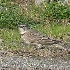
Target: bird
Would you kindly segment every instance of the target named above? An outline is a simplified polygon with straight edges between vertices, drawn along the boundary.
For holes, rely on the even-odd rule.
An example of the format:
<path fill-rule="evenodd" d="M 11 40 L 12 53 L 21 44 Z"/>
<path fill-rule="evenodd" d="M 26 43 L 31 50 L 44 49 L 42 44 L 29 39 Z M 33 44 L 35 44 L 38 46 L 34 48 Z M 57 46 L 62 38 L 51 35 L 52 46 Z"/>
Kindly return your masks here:
<path fill-rule="evenodd" d="M 39 46 L 37 47 L 41 47 L 43 45 L 49 45 L 56 44 L 61 41 L 58 41 L 49 37 L 42 33 L 36 30 L 30 29 L 29 29 L 27 25 L 19 25 L 18 27 L 21 37 L 24 41 L 25 43 L 29 44 L 33 44 Z"/>

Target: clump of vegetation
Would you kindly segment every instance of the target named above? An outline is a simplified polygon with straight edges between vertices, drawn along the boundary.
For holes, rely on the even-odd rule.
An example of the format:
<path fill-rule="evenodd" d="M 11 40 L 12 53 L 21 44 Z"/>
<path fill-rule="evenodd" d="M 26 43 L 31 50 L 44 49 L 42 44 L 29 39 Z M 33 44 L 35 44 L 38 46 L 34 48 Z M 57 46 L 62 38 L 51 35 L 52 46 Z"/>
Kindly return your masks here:
<path fill-rule="evenodd" d="M 12 4 L 9 2 L 4 2 L 6 3 L 1 3 L 0 6 L 0 28 L 8 28 L 13 29 L 18 28 L 16 27 L 20 24 L 27 24 L 27 25 L 31 23 L 34 23 L 32 24 L 37 23 L 39 23 L 34 20 L 27 14 L 28 10 L 26 12 L 24 9 L 22 13 L 21 10 L 21 6 L 18 4 Z"/>
<path fill-rule="evenodd" d="M 32 8 L 31 6 L 31 11 L 28 13 L 30 13 L 32 18 L 35 18 L 33 17 L 37 18 L 37 21 L 39 18 L 39 22 L 41 19 L 41 21 L 45 21 L 45 23 L 47 19 L 51 24 L 51 22 L 55 22 L 58 23 L 56 22 L 60 23 L 64 22 L 65 24 L 66 21 L 69 22 L 70 16 L 70 6 L 67 5 L 62 3 L 52 2 L 48 3 L 46 2 L 41 5 L 37 7 L 32 6 L 34 7 Z"/>
<path fill-rule="evenodd" d="M 18 5 L 14 5 L 6 4 L 1 4 L 0 7 L 0 27 L 3 28 L 7 27 L 8 28 L 15 28 L 19 22 L 20 18 L 21 13 L 20 15 L 20 9 Z"/>
<path fill-rule="evenodd" d="M 23 10 L 23 12 L 21 12 L 21 6 L 18 4 L 10 4 L 10 2 L 6 2 L 8 3 L 3 4 L 5 3 L 1 3 L 0 8 L 0 24 L 1 22 L 0 27 L 17 28 L 15 27 L 18 26 L 20 24 L 27 24 L 31 26 L 32 25 L 36 26 L 34 25 L 43 23 L 47 24 L 45 23 L 53 23 L 51 22 L 58 23 L 56 22 L 60 23 L 64 23 L 62 22 L 66 23 L 64 22 L 69 23 L 70 22 L 69 18 L 70 20 L 70 6 L 66 5 L 62 3 L 58 3 L 54 2 L 49 3 L 49 4 L 46 2 L 39 6 L 35 6 L 34 4 L 30 4 L 26 7 L 27 9 L 28 10 Z"/>

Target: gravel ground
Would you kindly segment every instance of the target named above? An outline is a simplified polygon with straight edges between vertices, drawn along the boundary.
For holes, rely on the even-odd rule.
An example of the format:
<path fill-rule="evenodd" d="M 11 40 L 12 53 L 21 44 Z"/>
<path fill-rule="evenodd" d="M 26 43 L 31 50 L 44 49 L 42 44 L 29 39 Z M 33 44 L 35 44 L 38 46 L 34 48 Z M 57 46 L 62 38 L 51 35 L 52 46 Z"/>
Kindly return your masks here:
<path fill-rule="evenodd" d="M 23 57 L 14 55 L 14 56 L 0 57 L 0 70 L 70 70 L 70 60 L 67 60 L 59 58 L 41 58 L 27 57 Z"/>
<path fill-rule="evenodd" d="M 16 54 L 10 53 L 12 52 L 4 51 L 0 51 L 0 70 L 70 70 L 70 58 L 65 57 L 65 59 L 62 55 L 62 57 L 54 57 L 56 58 L 50 57 L 39 57 L 31 56 L 27 56 L 23 55 L 25 56 L 20 56 Z"/>

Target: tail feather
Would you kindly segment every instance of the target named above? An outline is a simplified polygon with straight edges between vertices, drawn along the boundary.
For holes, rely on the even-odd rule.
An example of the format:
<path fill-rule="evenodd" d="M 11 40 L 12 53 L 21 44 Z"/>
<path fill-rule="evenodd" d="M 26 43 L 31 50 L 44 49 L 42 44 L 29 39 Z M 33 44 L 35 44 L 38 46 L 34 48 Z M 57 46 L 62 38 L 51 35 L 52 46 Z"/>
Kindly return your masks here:
<path fill-rule="evenodd" d="M 52 40 L 54 44 L 58 44 L 63 42 L 59 40 Z"/>

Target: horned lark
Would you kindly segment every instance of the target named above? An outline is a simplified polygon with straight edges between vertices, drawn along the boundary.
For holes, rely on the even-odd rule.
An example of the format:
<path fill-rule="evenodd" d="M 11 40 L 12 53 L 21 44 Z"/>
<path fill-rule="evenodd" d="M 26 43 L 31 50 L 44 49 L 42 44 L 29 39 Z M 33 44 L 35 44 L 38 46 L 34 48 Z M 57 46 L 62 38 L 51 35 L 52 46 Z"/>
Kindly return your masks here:
<path fill-rule="evenodd" d="M 46 45 L 55 44 L 59 42 L 55 40 L 53 39 L 52 39 L 49 37 L 43 34 L 42 33 L 35 30 L 33 30 L 29 29 L 26 25 L 19 25 L 19 29 L 21 36 L 21 37 L 24 41 L 24 42 L 28 44 L 32 44 L 36 45 L 40 47 L 42 45 Z"/>

